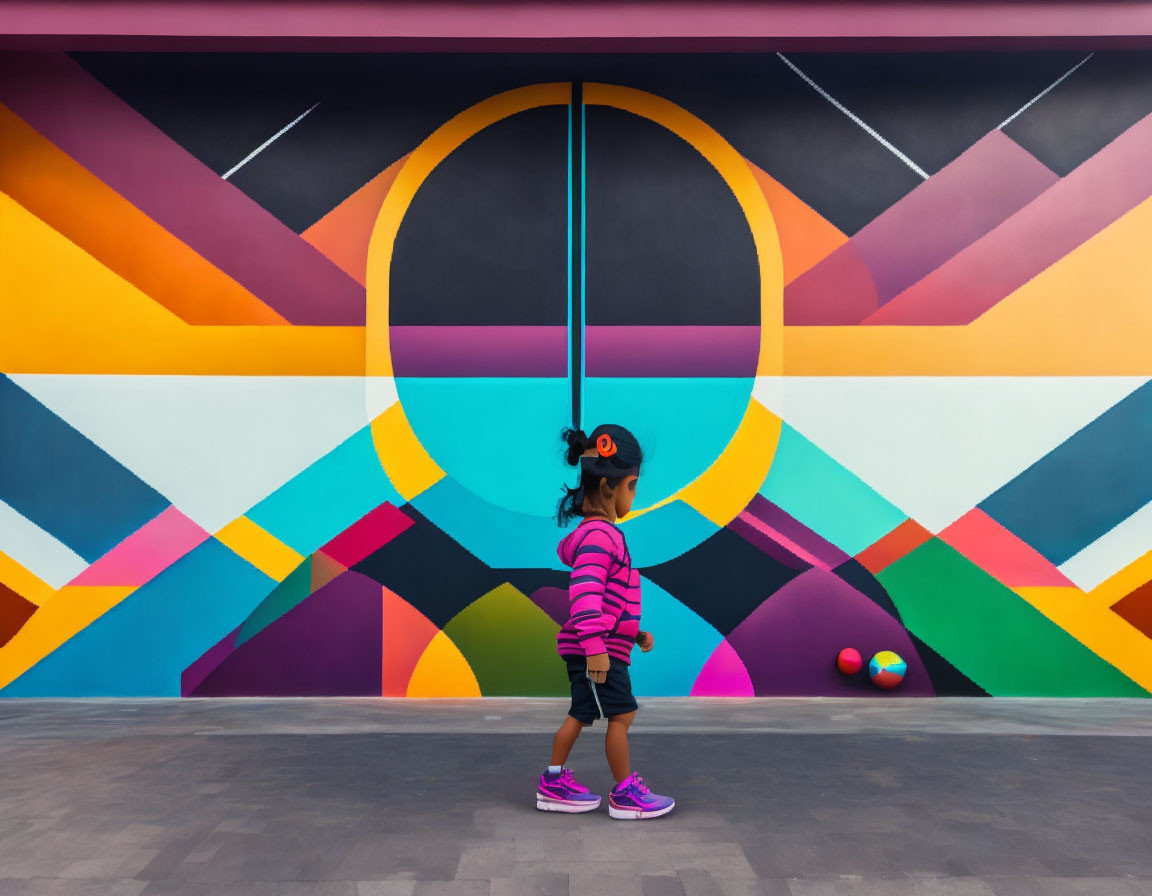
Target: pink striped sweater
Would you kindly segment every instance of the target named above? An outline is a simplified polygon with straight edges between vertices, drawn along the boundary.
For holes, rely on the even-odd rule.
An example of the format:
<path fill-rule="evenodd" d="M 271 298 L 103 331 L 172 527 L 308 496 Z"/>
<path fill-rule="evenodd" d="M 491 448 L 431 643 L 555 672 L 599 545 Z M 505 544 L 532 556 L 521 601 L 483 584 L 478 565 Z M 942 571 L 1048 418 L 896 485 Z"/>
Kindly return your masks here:
<path fill-rule="evenodd" d="M 558 652 L 562 657 L 574 656 L 585 657 L 607 652 L 611 656 L 627 664 L 638 635 L 641 610 L 640 575 L 631 566 L 631 560 L 623 534 L 615 525 L 601 519 L 587 519 L 562 540 L 558 548 L 558 554 L 563 563 L 572 568 L 569 585 L 570 608 L 569 618 L 556 635 Z"/>

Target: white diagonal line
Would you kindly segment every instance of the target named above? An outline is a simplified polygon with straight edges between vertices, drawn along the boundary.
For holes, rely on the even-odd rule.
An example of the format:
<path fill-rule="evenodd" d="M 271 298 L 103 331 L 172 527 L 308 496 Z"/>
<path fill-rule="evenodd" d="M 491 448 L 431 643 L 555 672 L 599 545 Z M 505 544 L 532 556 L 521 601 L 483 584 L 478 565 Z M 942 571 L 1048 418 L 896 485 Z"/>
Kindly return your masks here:
<path fill-rule="evenodd" d="M 1086 57 L 1065 73 L 1041 92 L 1034 97 L 999 125 L 996 129 L 1002 129 L 1008 124 L 1063 81 L 1089 60 L 1095 53 L 1089 53 Z"/>
<path fill-rule="evenodd" d="M 911 159 L 850 110 L 838 101 L 816 83 L 790 60 L 785 57 L 782 53 L 778 52 L 777 56 L 807 83 L 823 96 L 827 100 L 907 165 L 920 176 L 925 179 L 929 177 L 928 173 L 915 164 Z"/>
<path fill-rule="evenodd" d="M 316 103 L 254 150 L 227 172 L 222 175 L 222 179 L 227 179 L 299 122 L 320 104 Z"/>

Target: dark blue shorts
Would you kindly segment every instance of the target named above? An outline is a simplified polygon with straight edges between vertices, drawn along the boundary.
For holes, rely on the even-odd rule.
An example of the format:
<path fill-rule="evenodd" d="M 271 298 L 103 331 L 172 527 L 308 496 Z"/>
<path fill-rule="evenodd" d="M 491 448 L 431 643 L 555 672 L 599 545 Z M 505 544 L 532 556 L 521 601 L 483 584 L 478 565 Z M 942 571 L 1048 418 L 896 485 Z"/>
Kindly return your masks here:
<path fill-rule="evenodd" d="M 584 657 L 565 656 L 571 686 L 571 706 L 568 714 L 584 723 L 593 723 L 595 719 L 628 713 L 637 710 L 638 706 L 633 695 L 628 664 L 609 656 L 610 668 L 603 683 L 593 684 L 587 676 L 586 661 Z"/>

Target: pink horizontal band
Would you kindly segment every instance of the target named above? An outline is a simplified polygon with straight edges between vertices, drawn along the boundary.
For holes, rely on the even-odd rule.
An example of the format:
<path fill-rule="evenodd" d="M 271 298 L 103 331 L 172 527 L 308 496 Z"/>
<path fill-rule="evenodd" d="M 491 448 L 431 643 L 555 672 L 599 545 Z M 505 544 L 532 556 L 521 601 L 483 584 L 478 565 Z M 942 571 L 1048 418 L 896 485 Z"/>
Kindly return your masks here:
<path fill-rule="evenodd" d="M 870 38 L 1059 38 L 1071 36 L 1128 37 L 1152 35 L 1152 5 L 1126 2 L 1022 2 L 851 2 L 847 0 L 765 2 L 644 2 L 640 0 L 553 0 L 549 2 L 468 2 L 464 0 L 334 0 L 330 2 L 296 2 L 292 0 L 235 0 L 231 2 L 152 0 L 0 0 L 4 33 L 10 37 L 85 36 L 171 38 L 306 38 L 518 40 L 725 39 Z"/>

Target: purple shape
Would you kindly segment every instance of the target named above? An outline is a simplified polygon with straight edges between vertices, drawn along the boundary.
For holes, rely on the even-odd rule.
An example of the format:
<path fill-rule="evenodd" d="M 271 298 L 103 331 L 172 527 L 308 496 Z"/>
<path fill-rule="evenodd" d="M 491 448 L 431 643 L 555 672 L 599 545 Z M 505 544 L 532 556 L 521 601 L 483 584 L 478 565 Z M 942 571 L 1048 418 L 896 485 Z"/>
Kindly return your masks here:
<path fill-rule="evenodd" d="M 329 325 L 362 325 L 365 320 L 365 289 L 249 197 L 187 152 L 62 53 L 0 53 L 0 101 L 121 195 L 294 324 Z"/>
<path fill-rule="evenodd" d="M 394 371 L 397 376 L 420 377 L 514 376 L 535 377 L 566 377 L 568 372 L 568 329 L 564 326 L 396 326 L 390 328 L 388 336 Z"/>
<path fill-rule="evenodd" d="M 906 630 L 866 596 L 829 571 L 814 568 L 792 580 L 767 599 L 727 637 L 747 668 L 757 696 L 934 696 L 931 681 Z M 906 661 L 908 669 L 903 683 L 889 692 L 872 685 L 865 670 L 851 677 L 838 672 L 834 660 L 844 647 L 855 647 L 867 661 L 880 650 L 893 650 Z"/>
<path fill-rule="evenodd" d="M 383 608 L 380 585 L 364 575 L 349 570 L 336 578 L 238 647 L 192 691 L 191 696 L 377 696 L 381 695 Z"/>
<path fill-rule="evenodd" d="M 796 570 L 803 570 L 810 568 L 811 564 L 802 559 L 765 533 L 750 524 L 738 516 L 728 524 L 728 528 L 740 536 L 765 554 L 783 565 Z"/>
<path fill-rule="evenodd" d="M 693 376 L 698 377 L 750 377 L 756 374 L 760 348 L 760 328 L 756 326 L 588 326 L 585 330 L 585 362 L 587 375 L 603 377 Z"/>
<path fill-rule="evenodd" d="M 863 322 L 870 325 L 966 325 L 1152 195 L 1152 165 L 1147 164 L 1152 151 L 1152 115 L 1142 119 L 1015 214 L 898 295 Z"/>
<path fill-rule="evenodd" d="M 757 493 L 745 510 L 831 568 L 835 567 L 852 558 L 848 554 L 762 496 Z"/>
<path fill-rule="evenodd" d="M 868 267 L 850 240 L 836 249 L 825 259 L 786 285 L 784 292 L 784 324 L 792 326 L 820 325 L 827 326 L 856 324 L 875 311 L 878 306 L 876 288 Z"/>
<path fill-rule="evenodd" d="M 235 639 L 242 626 L 238 626 L 185 669 L 181 676 L 181 697 L 187 697 L 192 696 L 195 690 L 212 671 L 220 665 L 232 652 L 235 646 Z"/>
<path fill-rule="evenodd" d="M 1059 180 L 1059 176 L 999 130 L 995 129 L 852 236 L 851 241 L 870 270 L 881 306 L 1018 211 Z"/>
<path fill-rule="evenodd" d="M 786 288 L 785 323 L 790 324 L 854 324 L 866 319 L 878 322 L 884 313 L 875 311 L 1018 212 L 1059 180 L 1058 176 L 998 129 L 990 133 L 855 234 L 849 241 Z"/>
<path fill-rule="evenodd" d="M 557 625 L 562 626 L 568 621 L 570 614 L 570 599 L 568 589 L 547 586 L 537 590 L 530 595 L 530 600 L 549 616 Z"/>

